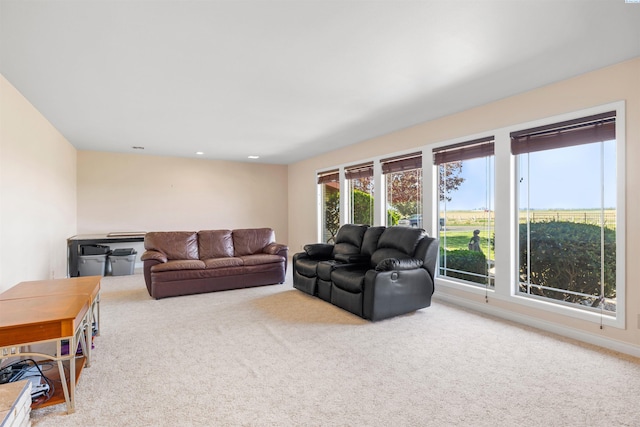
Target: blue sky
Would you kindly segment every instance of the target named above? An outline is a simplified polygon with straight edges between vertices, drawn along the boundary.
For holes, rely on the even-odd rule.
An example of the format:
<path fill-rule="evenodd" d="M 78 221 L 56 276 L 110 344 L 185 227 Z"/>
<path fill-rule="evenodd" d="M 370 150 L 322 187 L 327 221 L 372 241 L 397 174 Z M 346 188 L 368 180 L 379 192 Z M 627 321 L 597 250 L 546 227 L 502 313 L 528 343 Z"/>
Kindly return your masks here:
<path fill-rule="evenodd" d="M 587 144 L 550 151 L 542 151 L 529 154 L 530 171 L 528 179 L 526 155 L 519 157 L 521 174 L 524 178 L 518 189 L 521 197 L 520 207 L 524 208 L 526 203 L 527 178 L 529 181 L 530 208 L 535 209 L 591 209 L 600 208 L 601 175 L 600 170 L 600 144 Z M 452 200 L 447 203 L 447 210 L 463 210 L 487 208 L 494 209 L 490 204 L 492 189 L 486 178 L 489 169 L 493 173 L 493 160 L 483 158 L 468 160 L 463 163 L 462 176 L 466 179 L 458 189 L 451 194 Z M 604 143 L 605 187 L 605 208 L 615 208 L 615 141 Z"/>

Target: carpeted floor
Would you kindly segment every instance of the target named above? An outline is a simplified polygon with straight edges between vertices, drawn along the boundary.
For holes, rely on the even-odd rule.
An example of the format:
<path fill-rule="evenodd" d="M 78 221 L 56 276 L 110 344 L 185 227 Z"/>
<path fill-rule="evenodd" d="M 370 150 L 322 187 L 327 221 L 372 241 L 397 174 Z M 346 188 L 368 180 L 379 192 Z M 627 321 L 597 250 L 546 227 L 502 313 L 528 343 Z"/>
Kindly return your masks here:
<path fill-rule="evenodd" d="M 102 283 L 102 334 L 95 340 L 94 364 L 82 373 L 76 393 L 76 413 L 67 416 L 64 404 L 32 411 L 32 424 L 38 427 L 65 426 L 640 426 L 640 364 L 637 360 L 437 302 L 415 313 L 372 324 L 292 288 L 291 281 L 279 285 L 157 300 L 148 297 L 141 274 L 131 276 L 105 277 Z"/>

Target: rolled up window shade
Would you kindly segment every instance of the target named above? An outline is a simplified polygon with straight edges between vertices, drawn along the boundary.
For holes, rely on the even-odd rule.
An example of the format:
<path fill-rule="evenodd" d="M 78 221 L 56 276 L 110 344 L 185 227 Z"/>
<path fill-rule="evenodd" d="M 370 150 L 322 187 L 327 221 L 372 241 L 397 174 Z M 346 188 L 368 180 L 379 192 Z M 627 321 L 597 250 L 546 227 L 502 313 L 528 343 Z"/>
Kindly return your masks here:
<path fill-rule="evenodd" d="M 434 158 L 434 163 L 438 165 L 455 161 L 460 161 L 490 156 L 494 154 L 494 136 L 486 137 L 437 148 L 433 150 Z"/>
<path fill-rule="evenodd" d="M 422 152 L 417 152 L 415 153 L 407 154 L 384 159 L 381 160 L 382 172 L 384 174 L 422 168 Z"/>
<path fill-rule="evenodd" d="M 318 184 L 324 184 L 332 182 L 338 182 L 339 180 L 339 171 L 337 170 L 332 170 L 328 171 L 320 172 L 318 174 Z"/>
<path fill-rule="evenodd" d="M 349 179 L 368 178 L 373 176 L 373 162 L 369 162 L 367 163 L 351 166 L 345 168 L 345 178 Z"/>
<path fill-rule="evenodd" d="M 543 126 L 518 131 L 510 133 L 511 141 L 511 151 L 514 155 L 579 145 L 611 140 L 615 139 L 615 129 L 616 111 L 609 112 Z"/>

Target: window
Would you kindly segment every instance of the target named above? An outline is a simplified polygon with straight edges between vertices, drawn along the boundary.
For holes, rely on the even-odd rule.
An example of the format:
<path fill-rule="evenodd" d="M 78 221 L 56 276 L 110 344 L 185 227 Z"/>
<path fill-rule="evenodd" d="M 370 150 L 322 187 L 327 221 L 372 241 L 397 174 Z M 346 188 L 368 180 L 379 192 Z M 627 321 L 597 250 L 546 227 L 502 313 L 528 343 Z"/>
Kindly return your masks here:
<path fill-rule="evenodd" d="M 595 310 L 616 315 L 616 228 L 617 208 L 615 111 L 511 133 L 511 152 L 517 156 L 518 174 L 517 178 L 519 222 L 518 229 L 518 294 L 532 298 L 538 298 L 589 310 Z"/>
<path fill-rule="evenodd" d="M 348 223 L 374 225 L 374 192 L 373 161 L 368 163 L 346 167 L 345 170 L 345 177 L 349 193 L 348 204 L 349 202 Z"/>
<path fill-rule="evenodd" d="M 391 226 L 398 225 L 423 228 L 422 217 L 422 152 L 409 154 L 380 160 L 385 181 L 386 197 L 386 225 Z"/>
<path fill-rule="evenodd" d="M 494 183 L 495 179 L 494 164 L 494 137 L 492 136 L 434 149 L 434 163 L 438 169 L 438 195 L 440 253 L 439 276 L 462 280 L 468 284 L 482 286 L 486 288 L 494 287 Z"/>
<path fill-rule="evenodd" d="M 437 283 L 444 295 L 482 294 L 503 302 L 592 322 L 624 328 L 627 321 L 625 317 L 625 117 L 624 102 L 620 102 L 521 125 L 489 130 L 481 137 L 462 138 L 439 146 L 423 146 L 408 154 L 391 153 L 382 158 L 350 165 L 337 165 L 317 174 L 321 198 L 318 229 L 325 240 L 331 242 L 339 224 L 350 223 L 395 226 L 413 226 L 423 228 L 440 241 Z M 374 181 L 378 182 L 378 196 L 374 197 Z M 425 174 L 423 168 L 429 159 L 430 166 Z M 424 156 L 425 150 L 433 154 L 431 158 Z"/>
<path fill-rule="evenodd" d="M 322 241 L 328 243 L 334 243 L 336 235 L 340 225 L 340 193 L 339 170 L 329 171 L 318 173 L 318 181 L 321 203 L 320 218 L 321 216 L 321 229 Z"/>

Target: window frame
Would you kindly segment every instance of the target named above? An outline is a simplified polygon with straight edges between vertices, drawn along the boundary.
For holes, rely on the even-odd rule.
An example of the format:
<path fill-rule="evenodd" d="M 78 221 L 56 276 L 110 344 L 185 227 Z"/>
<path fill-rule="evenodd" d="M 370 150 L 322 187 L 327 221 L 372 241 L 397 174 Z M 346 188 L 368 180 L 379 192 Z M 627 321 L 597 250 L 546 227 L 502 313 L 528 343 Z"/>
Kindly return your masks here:
<path fill-rule="evenodd" d="M 463 291 L 488 301 L 493 299 L 540 312 L 563 316 L 601 325 L 624 329 L 626 324 L 626 286 L 625 277 L 626 237 L 625 214 L 626 210 L 625 159 L 626 134 L 625 113 L 625 101 L 618 101 L 611 103 L 490 130 L 485 133 L 456 138 L 427 146 L 422 151 L 428 153 L 437 148 L 479 138 L 490 133 L 495 136 L 495 258 L 496 272 L 494 287 L 487 290 L 483 288 L 440 276 L 436 276 L 436 294 L 439 287 L 453 290 L 445 294 L 462 304 L 474 306 L 475 303 L 466 298 L 455 297 L 456 292 Z M 616 232 L 616 283 L 617 309 L 615 316 L 599 312 L 597 313 L 579 308 L 518 294 L 518 236 L 517 157 L 511 154 L 511 133 L 523 130 L 586 117 L 614 110 L 616 114 Z M 430 207 L 425 207 L 425 212 L 431 212 L 432 218 L 437 218 L 438 212 L 437 193 L 424 201 L 433 203 Z M 431 186 L 436 186 L 438 173 L 436 163 L 432 161 Z M 517 315 L 523 323 L 528 323 L 528 315 Z"/>
<path fill-rule="evenodd" d="M 338 170 L 340 189 L 340 226 L 349 222 L 350 198 L 346 171 L 355 166 L 361 166 L 369 163 L 373 163 L 374 196 L 374 226 L 385 225 L 386 217 L 385 203 L 387 198 L 374 195 L 386 192 L 384 175 L 382 171 L 382 161 L 386 159 L 404 157 L 420 151 L 422 152 L 422 189 L 423 211 L 429 205 L 424 201 L 431 198 L 432 193 L 431 189 L 432 179 L 425 166 L 429 164 L 427 157 L 431 154 L 425 147 L 415 147 L 411 149 L 392 152 L 381 156 L 364 158 L 315 170 L 314 176 L 316 187 L 317 206 L 316 211 L 316 235 L 319 242 L 322 238 L 322 214 L 321 210 L 323 207 L 321 190 L 318 184 L 318 175 L 333 170 Z M 423 222 L 423 227 L 430 236 L 433 225 L 431 221 Z"/>
<path fill-rule="evenodd" d="M 370 178 L 372 182 L 372 190 L 369 194 L 372 199 L 371 211 L 371 220 L 372 224 L 367 224 L 372 226 L 377 224 L 376 214 L 377 208 L 376 186 L 379 179 L 378 175 L 376 171 L 378 165 L 378 161 L 371 160 L 348 165 L 343 168 L 344 174 L 344 186 L 341 181 L 341 186 L 344 190 L 344 197 L 340 201 L 344 200 L 345 211 L 344 213 L 345 223 L 353 222 L 353 216 L 355 215 L 354 206 L 354 201 L 353 196 L 355 191 L 351 182 L 352 180 L 364 178 Z"/>
<path fill-rule="evenodd" d="M 511 277 L 513 284 L 511 291 L 511 298 L 517 303 L 550 312 L 618 328 L 624 329 L 626 320 L 626 290 L 625 275 L 626 269 L 625 214 L 626 210 L 625 197 L 626 192 L 625 179 L 625 105 L 624 100 L 609 104 L 555 116 L 510 127 L 506 130 L 509 134 L 532 128 L 543 127 L 557 123 L 581 119 L 613 111 L 615 111 L 616 161 L 616 315 L 600 312 L 595 312 L 575 306 L 570 306 L 550 300 L 535 298 L 518 292 L 519 277 L 518 264 L 518 199 L 516 184 L 518 173 L 516 160 L 518 155 L 512 155 L 512 176 L 511 181 L 513 185 L 512 218 L 514 225 L 512 232 L 513 269 Z M 506 147 L 509 152 L 511 147 Z"/>
<path fill-rule="evenodd" d="M 626 324 L 626 285 L 625 281 L 626 235 L 625 216 L 626 208 L 625 149 L 626 145 L 625 104 L 623 100 L 612 103 L 548 117 L 541 119 L 517 124 L 491 131 L 495 136 L 496 193 L 495 208 L 495 260 L 497 268 L 494 287 L 487 292 L 483 289 L 445 278 L 436 277 L 436 286 L 469 293 L 498 300 L 510 304 L 514 304 L 540 312 L 564 316 L 600 325 L 624 329 Z M 616 255 L 616 315 L 592 311 L 518 294 L 518 199 L 516 182 L 518 174 L 516 156 L 511 154 L 511 133 L 522 130 L 585 117 L 607 112 L 612 110 L 616 112 Z M 437 143 L 438 147 L 474 138 L 474 136 Z M 431 199 L 433 204 L 431 211 L 433 216 L 437 215 L 437 195 L 433 195 Z M 437 168 L 433 164 L 433 177 L 437 178 Z"/>
<path fill-rule="evenodd" d="M 416 214 L 422 215 L 422 223 L 424 219 L 423 211 L 424 207 L 424 202 L 423 198 L 424 192 L 424 176 L 423 153 L 420 149 L 412 152 L 385 157 L 379 160 L 380 174 L 380 193 L 383 198 L 382 205 L 381 224 L 385 226 L 393 226 L 388 224 L 388 212 L 389 198 L 387 180 L 387 175 L 390 174 L 405 172 L 420 169 L 420 188 L 417 197 L 421 203 Z M 426 228 L 423 222 L 421 228 Z"/>
<path fill-rule="evenodd" d="M 539 153 L 550 153 L 555 151 L 555 156 L 559 155 L 557 150 L 572 148 L 589 150 L 594 148 L 593 144 L 597 143 L 600 154 L 597 160 L 601 167 L 604 154 L 603 142 L 612 143 L 615 148 L 617 139 L 615 133 L 616 110 L 601 114 L 529 129 L 511 133 L 511 152 L 517 159 L 518 168 L 516 171 L 519 182 L 524 179 L 523 172 L 527 173 L 526 186 L 518 185 L 518 189 L 521 193 L 516 194 L 519 217 L 518 237 L 521 245 L 523 236 L 527 242 L 529 255 L 527 259 L 527 278 L 524 282 L 519 273 L 516 291 L 519 295 L 531 298 L 537 298 L 584 309 L 588 307 L 594 312 L 606 311 L 603 304 L 598 308 L 566 301 L 548 296 L 541 296 L 531 292 L 531 288 L 545 289 L 546 291 L 573 294 L 589 298 L 594 295 L 581 293 L 567 289 L 554 287 L 547 283 L 532 283 L 530 276 L 531 272 L 529 239 L 531 238 L 530 229 L 537 222 L 529 220 L 530 206 L 523 207 L 522 195 L 528 195 L 531 191 L 531 185 L 535 183 L 530 180 L 529 172 L 530 156 Z M 600 168 L 600 205 L 604 202 L 604 189 L 603 185 L 604 171 Z M 522 235 L 522 214 L 524 208 L 527 213 L 527 231 L 525 236 Z M 601 259 L 599 277 L 603 279 L 605 259 Z M 600 283 L 600 298 L 604 298 L 604 283 Z M 520 248 L 518 258 L 518 272 L 522 269 Z M 604 224 L 600 224 L 600 238 L 604 239 Z M 603 256 L 604 242 L 600 241 L 600 255 Z M 616 303 L 616 310 L 607 312 L 608 316 L 618 311 Z M 605 206 L 601 205 L 599 209 L 601 215 Z M 524 285 L 528 291 L 521 290 Z M 538 160 L 533 163 L 538 167 Z M 526 162 L 527 166 L 520 170 Z M 532 215 L 536 216 L 534 208 Z M 617 170 L 613 164 L 613 171 Z M 617 214 L 617 200 L 615 207 Z M 569 174 L 574 172 L 569 170 Z"/>
<path fill-rule="evenodd" d="M 327 243 L 325 237 L 325 224 L 326 220 L 325 213 L 325 196 L 326 198 L 325 189 L 323 186 L 331 182 L 338 182 L 338 191 L 341 195 L 340 176 L 340 170 L 337 168 L 331 168 L 320 171 L 316 171 L 316 174 L 318 205 L 317 211 L 318 219 L 317 223 L 318 227 L 318 241 L 320 242 Z M 340 226 L 340 220 L 342 213 L 341 201 L 338 199 L 339 223 Z"/>
<path fill-rule="evenodd" d="M 436 184 L 438 188 L 433 190 L 436 194 L 434 201 L 436 211 L 435 218 L 439 223 L 442 203 L 440 200 L 440 165 L 458 161 L 462 162 L 470 160 L 483 159 L 490 157 L 494 157 L 493 161 L 494 167 L 493 175 L 494 179 L 493 186 L 493 195 L 494 216 L 495 214 L 495 200 L 496 196 L 495 187 L 495 135 L 483 135 L 485 136 L 465 139 L 447 144 L 437 146 L 432 149 L 433 166 L 436 176 Z M 437 272 L 437 276 L 445 280 L 463 284 L 488 291 L 495 289 L 495 279 L 487 273 L 487 283 L 483 284 L 477 283 L 470 280 L 440 275 L 441 267 L 442 266 L 438 265 Z M 438 230 L 438 237 L 442 234 L 439 226 L 433 230 Z M 495 215 L 494 220 L 493 232 L 495 233 Z M 449 269 L 445 267 L 445 271 Z M 444 205 L 446 209 L 446 203 Z"/>

